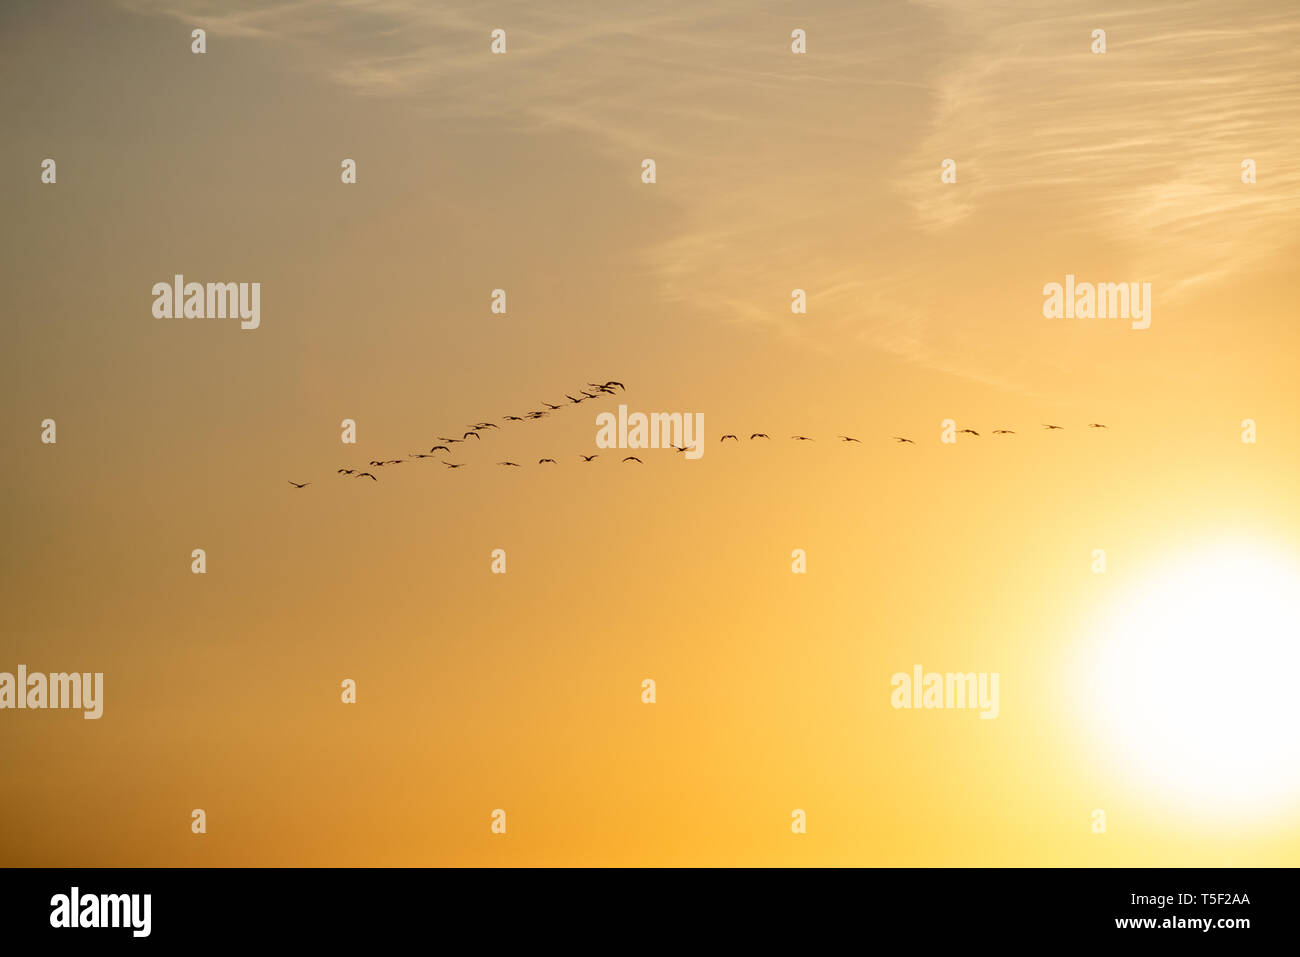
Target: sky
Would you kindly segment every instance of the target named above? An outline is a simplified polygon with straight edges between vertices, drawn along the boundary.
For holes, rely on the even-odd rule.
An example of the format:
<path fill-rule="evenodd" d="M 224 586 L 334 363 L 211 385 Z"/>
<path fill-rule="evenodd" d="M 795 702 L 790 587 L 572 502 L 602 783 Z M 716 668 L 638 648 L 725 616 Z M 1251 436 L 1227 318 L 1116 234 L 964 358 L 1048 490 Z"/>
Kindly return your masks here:
<path fill-rule="evenodd" d="M 902 3 L 343 3 L 19 2 L 0 7 L 4 344 L 0 670 L 104 672 L 104 714 L 0 710 L 7 781 L 0 803 L 0 863 L 15 865 L 1292 865 L 1300 861 L 1300 824 L 1288 805 L 1214 790 L 1222 752 L 1188 756 L 1199 774 L 1146 774 L 1165 744 L 1133 725 L 1115 735 L 1083 674 L 1155 580 L 1190 556 L 1245 552 L 1278 569 L 1300 560 L 1294 263 L 1300 250 L 1300 17 L 1292 4 Z M 1000 714 L 893 709 L 890 678 L 914 667 L 1000 675 Z M 704 414 L 703 456 L 597 449 L 595 414 L 629 410 Z M 154 317 L 152 287 L 180 273 L 197 282 L 261 282 L 261 324 Z M 1152 322 L 1045 318 L 1043 286 L 1066 279 L 1152 284 Z M 1268 782 L 1295 766 L 1296 710 L 1254 725 L 1209 685 L 1196 713 L 1276 748 L 1251 772 Z M 1253 677 L 1282 699 L 1300 620 L 1279 611 Z M 421 459 L 383 468 L 374 484 L 335 473 L 427 449 L 485 419 L 503 428 L 451 447 L 463 470 Z M 1190 644 L 1209 666 L 1262 631 L 1244 606 L 1236 627 Z M 1143 658 L 1156 701 L 1182 667 L 1170 657 Z M 627 390 L 570 407 L 563 395 L 610 379 Z M 504 422 L 545 402 L 567 406 L 538 422 Z M 945 419 L 982 433 L 942 442 Z M 807 834 L 791 833 L 792 809 L 807 812 Z"/>

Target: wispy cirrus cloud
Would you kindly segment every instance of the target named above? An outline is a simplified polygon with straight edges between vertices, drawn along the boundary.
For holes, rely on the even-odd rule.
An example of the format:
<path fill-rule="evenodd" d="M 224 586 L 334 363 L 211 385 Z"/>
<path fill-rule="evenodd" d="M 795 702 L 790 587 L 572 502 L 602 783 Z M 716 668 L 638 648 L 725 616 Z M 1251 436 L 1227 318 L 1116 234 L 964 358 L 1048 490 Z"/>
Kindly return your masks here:
<path fill-rule="evenodd" d="M 1162 301 L 1251 267 L 1296 239 L 1300 113 L 1300 17 L 1283 2 L 1230 8 L 1207 0 L 1112 10 L 1080 2 L 967 3 L 962 0 L 923 0 L 872 7 L 826 1 L 792 11 L 782 4 L 665 2 L 648 9 L 578 3 L 417 3 L 404 0 L 209 4 L 175 0 L 123 0 L 135 11 L 171 16 L 220 34 L 292 47 L 297 63 L 358 96 L 402 99 L 442 122 L 488 122 L 520 133 L 570 131 L 634 180 L 643 156 L 660 163 L 659 200 L 679 211 L 669 235 L 645 236 L 641 259 L 666 301 L 692 305 L 722 320 L 765 324 L 803 338 L 844 336 L 910 362 L 1014 389 L 1010 374 L 981 344 L 987 331 L 962 318 L 934 321 L 936 274 L 958 249 L 996 263 L 1008 285 L 1033 290 L 1045 277 L 1020 275 L 996 250 L 1006 236 L 1031 230 L 1066 259 L 1085 236 L 1120 250 L 1132 275 L 1159 283 Z M 808 289 L 816 317 L 791 317 L 787 296 L 794 286 Z M 794 26 L 808 30 L 809 55 L 791 55 L 788 35 Z M 489 31 L 507 29 L 510 54 L 488 55 Z M 939 185 L 939 162 L 948 157 L 958 162 L 958 185 Z M 1240 161 L 1250 156 L 1260 164 L 1259 184 L 1240 183 Z M 1109 53 L 1090 53 L 1091 30 L 1106 29 Z"/>
<path fill-rule="evenodd" d="M 964 38 L 961 51 L 943 65 L 935 84 L 939 106 L 915 154 L 918 164 L 939 155 L 957 157 L 962 171 L 960 202 L 913 179 L 898 181 L 923 229 L 943 230 L 993 211 L 1010 196 L 1040 194 L 1078 215 L 1080 227 L 1115 236 L 1129 246 L 1141 275 L 1163 281 L 1168 295 L 1247 267 L 1259 252 L 1294 240 L 1300 201 L 1300 168 L 1290 161 L 1300 144 L 1300 23 L 1291 4 L 1228 5 L 1204 1 L 1123 9 L 1084 4 L 983 5 L 943 0 L 923 0 L 926 7 Z M 1248 157 L 1260 164 L 1260 181 L 1252 187 L 1241 184 L 1240 163 Z M 1089 50 L 1093 29 L 1106 30 L 1108 52 L 1096 55 Z"/>

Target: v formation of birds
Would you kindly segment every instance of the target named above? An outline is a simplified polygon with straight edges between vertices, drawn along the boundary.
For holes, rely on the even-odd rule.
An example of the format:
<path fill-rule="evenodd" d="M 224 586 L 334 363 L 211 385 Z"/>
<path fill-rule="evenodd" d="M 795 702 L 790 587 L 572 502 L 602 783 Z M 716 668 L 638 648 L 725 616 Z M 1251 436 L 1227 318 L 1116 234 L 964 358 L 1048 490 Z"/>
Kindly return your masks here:
<path fill-rule="evenodd" d="M 338 468 L 335 473 L 340 477 L 379 481 L 376 471 L 429 458 L 452 470 L 466 467 L 469 463 L 451 461 L 453 445 L 482 441 L 483 434 L 502 429 L 496 422 L 484 420 L 473 424 L 459 436 L 439 436 L 427 451 L 415 451 L 402 458 L 370 460 L 365 468 Z M 537 421 L 564 409 L 609 395 L 618 395 L 627 389 L 622 382 L 611 380 L 601 384 L 588 382 L 587 389 L 576 390 L 578 397 L 565 393 L 569 406 L 542 401 L 542 408 L 519 415 L 501 416 L 503 422 L 520 422 Z M 627 464 L 645 464 L 637 455 L 618 456 L 616 452 L 609 456 Z M 833 439 L 843 444 L 863 444 L 860 438 L 840 434 Z M 769 433 L 752 432 L 746 441 L 774 441 Z M 741 444 L 742 434 L 726 433 L 719 438 L 719 444 L 731 441 Z M 494 462 L 497 467 L 522 468 L 524 463 L 506 459 Z M 576 453 L 583 463 L 593 463 L 602 453 Z M 537 459 L 537 465 L 559 466 L 559 459 L 547 456 Z M 788 438 L 797 442 L 816 442 L 815 437 L 795 433 Z M 991 431 L 990 436 L 1017 435 L 1016 430 L 1000 428 Z M 891 436 L 892 441 L 899 444 L 916 444 L 914 439 L 904 436 Z M 965 427 L 956 433 L 980 437 L 982 432 Z M 1066 429 L 1062 425 L 1043 423 L 1042 428 L 1050 431 Z M 1108 429 L 1106 424 L 1092 422 L 1084 426 L 1089 429 Z M 288 481 L 296 489 L 303 489 L 313 483 Z M 690 447 L 669 446 L 678 453 L 685 453 Z"/>

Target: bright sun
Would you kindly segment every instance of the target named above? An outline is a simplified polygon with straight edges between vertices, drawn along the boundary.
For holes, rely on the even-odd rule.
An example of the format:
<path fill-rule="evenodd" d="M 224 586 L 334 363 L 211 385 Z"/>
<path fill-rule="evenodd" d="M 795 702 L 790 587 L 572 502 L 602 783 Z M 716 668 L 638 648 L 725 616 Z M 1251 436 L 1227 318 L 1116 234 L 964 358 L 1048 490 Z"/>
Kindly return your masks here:
<path fill-rule="evenodd" d="M 1258 548 L 1220 547 L 1178 559 L 1132 589 L 1104 617 L 1079 664 L 1083 679 L 1078 702 L 1105 758 L 1114 758 L 1128 781 L 1159 792 L 1162 800 L 1199 807 L 1265 808 L 1300 794 L 1300 572 L 1290 557 Z"/>

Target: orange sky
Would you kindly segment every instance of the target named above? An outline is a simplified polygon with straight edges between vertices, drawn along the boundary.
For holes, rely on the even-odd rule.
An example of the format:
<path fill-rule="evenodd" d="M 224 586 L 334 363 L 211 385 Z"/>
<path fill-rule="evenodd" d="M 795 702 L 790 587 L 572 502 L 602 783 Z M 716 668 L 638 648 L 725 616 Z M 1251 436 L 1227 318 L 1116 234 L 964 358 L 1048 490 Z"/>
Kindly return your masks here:
<path fill-rule="evenodd" d="M 5 122 L 4 350 L 0 669 L 104 671 L 105 715 L 0 711 L 7 782 L 0 799 L 0 863 L 21 865 L 386 864 L 1295 865 L 1300 839 L 1296 818 L 1210 806 L 1175 811 L 1092 743 L 1067 704 L 1090 621 L 1143 572 L 1229 538 L 1300 554 L 1294 266 L 1299 251 L 1300 20 L 1291 4 L 1188 3 L 1127 12 L 1118 4 L 812 3 L 665 3 L 631 12 L 585 3 L 219 5 L 137 0 L 116 4 L 6 4 L 0 15 L 0 104 Z M 708 443 L 700 461 L 653 449 L 638 468 L 594 447 L 594 415 L 625 401 L 632 410 L 703 412 Z M 888 678 L 914 666 L 1002 674 L 1000 717 L 891 710 Z M 456 447 L 460 471 L 420 460 L 359 483 L 334 470 L 398 456 L 612 377 L 628 391 Z M 197 281 L 260 281 L 262 325 L 152 318 L 150 287 L 178 272 Z M 1043 285 L 1065 278 L 1153 283 L 1153 324 L 1043 318 Z M 944 418 L 984 434 L 941 444 Z M 759 431 L 775 441 L 719 445 L 720 434 Z M 808 810 L 808 835 L 790 834 L 790 809 Z M 491 289 L 508 290 L 507 316 L 489 313 Z M 359 423 L 355 449 L 338 441 L 343 418 Z M 509 53 L 488 53 L 494 27 L 508 30 Z M 207 810 L 209 833 L 190 834 L 190 809 Z M 358 681 L 358 705 L 338 702 L 344 677 Z M 208 574 L 190 574 L 191 549 L 207 549 Z M 509 812 L 507 837 L 488 832 L 496 807 Z M 790 314 L 793 288 L 808 290 L 808 315 Z M 339 183 L 344 157 L 358 161 L 358 184 Z M 207 28 L 207 54 L 190 53 L 192 28 Z M 1092 29 L 1107 29 L 1108 53 L 1089 53 Z M 40 444 L 42 419 L 58 421 L 57 445 Z M 507 575 L 490 574 L 492 549 L 508 551 Z M 808 54 L 789 52 L 793 28 L 808 31 Z M 808 575 L 790 573 L 793 548 L 807 550 Z M 1105 836 L 1089 833 L 1091 809 L 1110 817 Z M 57 184 L 39 182 L 43 158 L 57 159 Z M 658 681 L 658 703 L 640 704 L 644 677 Z M 1241 183 L 1242 159 L 1257 161 L 1258 183 Z M 645 157 L 659 164 L 654 186 L 639 181 Z M 940 162 L 952 157 L 959 180 L 940 184 Z M 1090 572 L 1094 548 L 1107 550 L 1107 574 Z M 1258 443 L 1240 441 L 1245 418 L 1258 422 Z"/>

